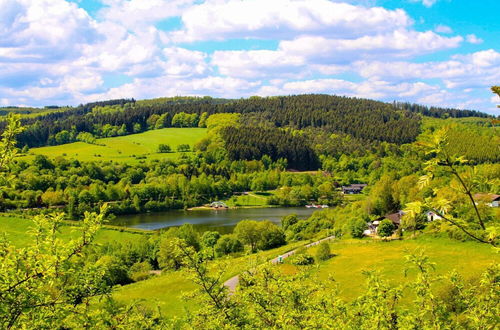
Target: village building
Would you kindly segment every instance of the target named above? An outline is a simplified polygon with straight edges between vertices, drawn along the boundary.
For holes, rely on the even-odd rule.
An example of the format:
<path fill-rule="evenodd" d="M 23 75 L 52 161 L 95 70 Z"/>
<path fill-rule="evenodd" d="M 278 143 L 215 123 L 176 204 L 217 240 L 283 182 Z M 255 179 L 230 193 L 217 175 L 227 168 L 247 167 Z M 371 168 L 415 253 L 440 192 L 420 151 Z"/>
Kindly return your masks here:
<path fill-rule="evenodd" d="M 481 202 L 486 204 L 491 207 L 499 207 L 500 205 L 500 195 L 496 194 L 488 193 L 479 193 L 474 195 L 474 199 L 476 200 L 476 204 Z"/>
<path fill-rule="evenodd" d="M 437 214 L 436 213 L 432 211 L 429 211 L 426 213 L 427 221 L 430 222 L 442 219 L 442 217 Z"/>
<path fill-rule="evenodd" d="M 401 225 L 401 220 L 405 213 L 402 211 L 398 211 L 398 212 L 390 214 L 388 214 L 379 218 L 378 218 L 372 222 L 368 223 L 368 229 L 363 232 L 367 236 L 374 235 L 377 233 L 377 229 L 381 221 L 385 220 L 386 219 L 390 220 L 394 225 L 398 229 Z"/>
<path fill-rule="evenodd" d="M 345 194 L 357 194 L 361 193 L 363 189 L 368 185 L 366 184 L 352 184 L 348 186 L 342 186 L 342 192 Z"/>
<path fill-rule="evenodd" d="M 219 201 L 215 201 L 210 204 L 210 208 L 211 207 L 215 209 L 225 209 L 230 208 L 223 202 Z"/>

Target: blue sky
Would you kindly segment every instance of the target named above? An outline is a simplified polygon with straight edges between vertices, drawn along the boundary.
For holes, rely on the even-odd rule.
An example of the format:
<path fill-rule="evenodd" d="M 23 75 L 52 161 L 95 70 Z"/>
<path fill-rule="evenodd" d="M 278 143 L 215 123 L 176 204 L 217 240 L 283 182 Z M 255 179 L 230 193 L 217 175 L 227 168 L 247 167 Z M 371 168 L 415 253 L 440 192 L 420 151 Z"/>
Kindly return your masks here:
<path fill-rule="evenodd" d="M 307 93 L 323 93 L 370 98 L 386 101 L 407 101 L 430 105 L 475 109 L 499 115 L 496 105 L 500 100 L 490 92 L 489 86 L 500 84 L 500 21 L 496 16 L 500 10 L 500 0 L 346 0 L 340 1 L 318 0 L 9 0 L 0 0 L 0 106 L 15 105 L 72 105 L 104 99 L 133 97 L 137 99 L 181 95 L 205 95 L 236 98 L 254 95 L 285 95 Z"/>

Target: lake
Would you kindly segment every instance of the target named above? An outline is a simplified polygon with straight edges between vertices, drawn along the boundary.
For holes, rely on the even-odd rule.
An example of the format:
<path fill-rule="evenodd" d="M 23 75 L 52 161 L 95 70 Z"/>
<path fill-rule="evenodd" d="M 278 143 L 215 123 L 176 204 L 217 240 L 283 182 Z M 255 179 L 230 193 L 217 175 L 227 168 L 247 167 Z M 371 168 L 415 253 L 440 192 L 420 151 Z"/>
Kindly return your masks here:
<path fill-rule="evenodd" d="M 175 210 L 163 212 L 118 216 L 108 223 L 114 225 L 147 230 L 154 230 L 167 227 L 178 226 L 187 223 L 195 225 L 201 230 L 217 230 L 224 233 L 230 232 L 235 225 L 240 221 L 245 219 L 260 220 L 269 220 L 275 223 L 280 223 L 281 217 L 291 214 L 296 214 L 301 218 L 307 218 L 317 209 L 308 209 L 304 207 L 297 208 L 290 208 L 281 207 L 277 208 L 249 208 L 218 210 L 194 210 L 190 211 L 180 210 Z"/>

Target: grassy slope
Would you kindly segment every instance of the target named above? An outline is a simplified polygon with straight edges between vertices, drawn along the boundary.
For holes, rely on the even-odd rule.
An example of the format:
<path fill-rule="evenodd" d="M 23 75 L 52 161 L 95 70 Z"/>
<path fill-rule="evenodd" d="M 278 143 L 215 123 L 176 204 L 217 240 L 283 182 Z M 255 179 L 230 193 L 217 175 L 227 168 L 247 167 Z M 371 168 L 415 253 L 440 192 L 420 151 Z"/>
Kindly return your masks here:
<path fill-rule="evenodd" d="M 439 274 L 447 274 L 454 269 L 465 278 L 469 279 L 477 276 L 490 264 L 500 262 L 500 258 L 489 245 L 470 242 L 461 242 L 444 238 L 421 237 L 413 240 L 387 242 L 368 240 L 370 239 L 338 241 L 331 244 L 332 253 L 337 255 L 320 265 L 318 271 L 318 275 L 321 280 L 326 280 L 331 276 L 338 283 L 342 296 L 347 299 L 352 299 L 358 296 L 366 287 L 366 277 L 361 273 L 365 270 L 379 270 L 384 278 L 392 282 L 400 284 L 406 281 L 404 271 L 407 266 L 404 256 L 412 252 L 425 251 L 431 262 L 435 263 L 435 271 Z M 409 272 L 408 275 L 411 279 L 415 272 Z M 311 249 L 310 253 L 314 255 L 315 250 Z"/>
<path fill-rule="evenodd" d="M 269 206 L 268 200 L 275 192 L 273 189 L 272 191 L 262 192 L 250 192 L 246 195 L 233 196 L 230 198 L 222 201 L 230 207 L 242 206 L 245 207 L 264 207 Z"/>
<path fill-rule="evenodd" d="M 176 158 L 181 153 L 157 153 L 158 144 L 169 144 L 174 151 L 179 144 L 188 144 L 192 147 L 195 143 L 206 135 L 206 128 L 164 128 L 166 129 L 153 130 L 142 133 L 110 138 L 98 139 L 96 143 L 104 145 L 95 145 L 79 142 L 63 145 L 38 148 L 34 148 L 30 150 L 30 155 L 22 157 L 22 159 L 32 159 L 35 154 L 44 154 L 50 158 L 54 158 L 58 156 L 64 156 L 67 158 L 76 158 L 82 161 L 103 160 L 110 160 L 124 162 L 137 162 L 136 156 L 145 156 L 149 159 Z"/>
<path fill-rule="evenodd" d="M 197 288 L 183 271 L 177 271 L 164 274 L 147 280 L 116 288 L 113 296 L 119 301 L 125 303 L 130 303 L 134 301 L 142 301 L 142 303 L 150 308 L 160 308 L 162 314 L 172 317 L 181 315 L 185 309 L 192 309 L 196 308 L 196 304 L 191 300 L 183 299 L 183 295 L 188 294 Z M 299 242 L 268 251 L 264 251 L 253 255 L 230 258 L 226 260 L 218 260 L 214 267 L 225 269 L 224 281 L 244 271 L 253 265 L 259 264 L 304 244 L 303 242 Z"/>
<path fill-rule="evenodd" d="M 378 242 L 370 240 L 348 240 L 331 243 L 332 250 L 337 256 L 321 264 L 317 270 L 319 279 L 326 281 L 331 275 L 340 286 L 342 298 L 349 300 L 359 295 L 365 287 L 365 277 L 362 270 L 379 270 L 383 277 L 398 284 L 405 281 L 404 272 L 406 266 L 404 257 L 410 251 L 424 248 L 431 261 L 436 263 L 436 272 L 441 275 L 455 269 L 466 278 L 471 278 L 479 274 L 491 263 L 500 261 L 500 257 L 488 246 L 469 242 L 465 243 L 442 238 L 420 238 L 416 240 L 385 242 Z M 129 303 L 135 300 L 141 300 L 146 305 L 154 308 L 159 307 L 163 314 L 170 316 L 180 315 L 185 309 L 197 308 L 192 301 L 182 299 L 183 295 L 195 289 L 195 285 L 181 272 L 172 272 L 144 281 L 115 289 L 114 297 L 121 302 Z M 251 265 L 256 263 L 255 258 L 259 258 L 260 262 L 274 257 L 305 243 L 301 242 L 278 249 L 262 252 L 255 256 L 248 256 L 230 259 L 230 267 L 225 278 L 226 279 L 246 269 Z M 280 266 L 285 273 L 295 272 L 294 266 L 284 264 Z M 309 251 L 314 255 L 314 247 Z"/>
<path fill-rule="evenodd" d="M 21 247 L 28 245 L 32 242 L 32 237 L 28 234 L 33 225 L 32 220 L 23 218 L 0 216 L 0 235 L 5 235 L 8 241 L 16 246 Z M 136 233 L 125 231 L 121 231 L 104 228 L 97 233 L 96 242 L 101 243 L 109 241 L 136 241 L 144 239 L 148 237 L 143 234 Z M 61 226 L 61 238 L 75 238 L 80 233 L 77 226 Z"/>

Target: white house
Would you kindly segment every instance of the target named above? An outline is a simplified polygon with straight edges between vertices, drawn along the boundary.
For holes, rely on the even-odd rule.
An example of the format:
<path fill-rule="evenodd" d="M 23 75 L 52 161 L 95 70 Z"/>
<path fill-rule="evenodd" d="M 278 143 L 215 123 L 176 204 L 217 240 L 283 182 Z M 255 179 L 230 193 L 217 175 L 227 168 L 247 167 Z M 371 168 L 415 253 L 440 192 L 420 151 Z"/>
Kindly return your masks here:
<path fill-rule="evenodd" d="M 427 221 L 430 222 L 437 220 L 443 219 L 442 218 L 442 217 L 438 215 L 434 212 L 433 211 L 429 211 L 426 213 L 427 219 Z"/>
<path fill-rule="evenodd" d="M 485 194 L 483 193 L 479 193 L 474 195 L 474 199 L 476 200 L 476 204 L 481 202 L 485 203 L 490 207 L 499 207 L 500 205 L 500 195 L 489 193 Z"/>

